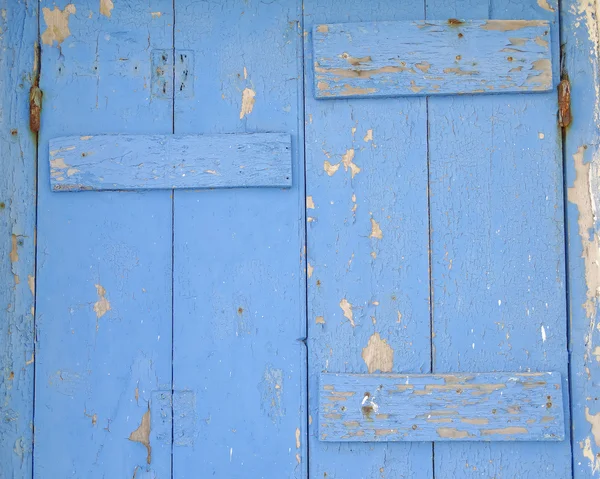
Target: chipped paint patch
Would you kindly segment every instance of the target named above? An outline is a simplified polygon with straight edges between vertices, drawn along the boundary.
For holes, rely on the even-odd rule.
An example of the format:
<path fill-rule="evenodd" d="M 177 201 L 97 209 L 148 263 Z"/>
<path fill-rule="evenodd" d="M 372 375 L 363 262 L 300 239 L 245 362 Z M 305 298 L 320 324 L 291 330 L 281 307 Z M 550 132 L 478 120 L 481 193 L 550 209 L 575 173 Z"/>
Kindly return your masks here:
<path fill-rule="evenodd" d="M 69 16 L 76 13 L 76 8 L 74 4 L 69 4 L 65 6 L 64 11 L 55 6 L 53 11 L 46 7 L 42 8 L 44 20 L 46 25 L 46 29 L 42 35 L 42 42 L 45 44 L 52 46 L 55 41 L 59 47 L 65 39 L 71 35 L 69 28 Z"/>
<path fill-rule="evenodd" d="M 361 170 L 353 161 L 355 154 L 355 150 L 352 148 L 348 149 L 344 155 L 342 155 L 342 162 L 344 166 L 345 171 L 348 171 L 349 167 L 351 171 L 351 177 L 354 178 L 356 174 L 358 174 Z"/>
<path fill-rule="evenodd" d="M 112 0 L 100 0 L 100 13 L 106 17 L 111 17 L 111 12 L 114 7 L 114 4 Z"/>
<path fill-rule="evenodd" d="M 342 310 L 345 317 L 349 320 L 352 327 L 355 327 L 355 323 L 353 317 L 352 304 L 348 302 L 346 298 L 344 298 L 340 301 L 339 305 Z"/>
<path fill-rule="evenodd" d="M 600 447 L 600 413 L 594 414 L 590 413 L 589 407 L 585 407 L 585 416 L 586 420 L 591 426 L 591 430 L 595 445 Z"/>
<path fill-rule="evenodd" d="M 93 308 L 95 312 L 98 319 L 105 315 L 111 308 L 110 302 L 106 298 L 106 291 L 104 287 L 99 284 L 95 284 L 96 289 L 98 297 L 98 301 L 95 303 Z"/>
<path fill-rule="evenodd" d="M 579 147 L 577 151 L 573 156 L 576 177 L 572 187 L 568 188 L 568 201 L 576 205 L 579 213 L 578 220 L 578 227 L 582 245 L 582 257 L 584 261 L 585 277 L 587 289 L 586 302 L 582 305 L 589 319 L 595 318 L 600 294 L 600 240 L 598 232 L 594 230 L 597 216 L 593 193 L 594 187 L 598 187 L 598 178 L 594 178 L 591 168 L 594 162 L 584 163 L 584 157 L 585 147 Z M 587 343 L 591 346 L 591 338 Z"/>
<path fill-rule="evenodd" d="M 591 441 L 589 437 L 586 437 L 584 442 L 580 442 L 580 447 L 582 451 L 584 457 L 589 460 L 591 470 L 593 475 L 600 470 L 600 457 L 595 456 L 592 450 Z"/>
<path fill-rule="evenodd" d="M 368 129 L 363 139 L 366 142 L 373 141 L 373 131 L 372 129 Z"/>
<path fill-rule="evenodd" d="M 369 339 L 367 346 L 362 351 L 362 357 L 370 374 L 376 371 L 385 372 L 391 372 L 393 368 L 394 349 L 388 344 L 386 340 L 381 338 L 379 333 L 375 332 Z"/>
<path fill-rule="evenodd" d="M 537 0 L 537 3 L 541 8 L 550 12 L 555 12 L 555 9 L 551 6 L 550 5 L 547 0 Z"/>
<path fill-rule="evenodd" d="M 455 428 L 441 427 L 437 429 L 438 436 L 442 438 L 459 439 L 466 438 L 470 436 L 468 432 L 463 430 L 459 430 Z"/>
<path fill-rule="evenodd" d="M 382 239 L 383 236 L 382 231 L 378 223 L 372 218 L 370 219 L 371 223 L 371 232 L 369 237 L 371 238 Z"/>
<path fill-rule="evenodd" d="M 544 26 L 544 21 L 538 20 L 495 20 L 486 22 L 486 23 L 480 27 L 484 30 L 491 31 L 514 31 L 529 27 Z"/>
<path fill-rule="evenodd" d="M 325 321 L 323 316 L 317 316 L 315 319 L 315 323 L 318 324 L 325 324 Z"/>
<path fill-rule="evenodd" d="M 315 207 L 314 203 L 313 198 L 312 196 L 307 196 L 306 199 L 306 208 L 309 209 L 314 209 Z"/>
<path fill-rule="evenodd" d="M 151 465 L 151 456 L 150 433 L 151 428 L 150 417 L 150 408 L 148 407 L 147 411 L 143 414 L 139 427 L 131 433 L 128 439 L 133 442 L 137 442 L 145 446 L 147 450 L 147 463 Z"/>
<path fill-rule="evenodd" d="M 242 93 L 242 100 L 240 113 L 239 118 L 242 119 L 246 116 L 252 113 L 254 107 L 256 94 L 254 90 L 250 88 L 245 88 Z"/>
<path fill-rule="evenodd" d="M 324 170 L 329 176 L 333 176 L 338 170 L 340 166 L 340 164 L 339 163 L 335 164 L 331 164 L 329 161 L 325 160 L 324 165 Z"/>
<path fill-rule="evenodd" d="M 17 246 L 18 244 L 17 235 L 13 234 L 11 236 L 11 250 L 9 254 L 10 261 L 13 263 L 17 262 L 19 259 L 18 251 Z"/>
<path fill-rule="evenodd" d="M 300 449 L 301 445 L 300 438 L 301 432 L 299 428 L 296 428 L 295 434 L 296 444 L 296 449 Z"/>
<path fill-rule="evenodd" d="M 154 18 L 160 18 L 162 16 L 162 12 L 158 11 L 156 12 L 151 12 L 151 17 Z"/>
<path fill-rule="evenodd" d="M 311 278 L 314 270 L 314 267 L 309 263 L 307 263 L 307 274 L 309 279 Z"/>
<path fill-rule="evenodd" d="M 28 275 L 28 285 L 32 295 L 34 295 L 35 291 L 35 277 L 36 276 Z"/>

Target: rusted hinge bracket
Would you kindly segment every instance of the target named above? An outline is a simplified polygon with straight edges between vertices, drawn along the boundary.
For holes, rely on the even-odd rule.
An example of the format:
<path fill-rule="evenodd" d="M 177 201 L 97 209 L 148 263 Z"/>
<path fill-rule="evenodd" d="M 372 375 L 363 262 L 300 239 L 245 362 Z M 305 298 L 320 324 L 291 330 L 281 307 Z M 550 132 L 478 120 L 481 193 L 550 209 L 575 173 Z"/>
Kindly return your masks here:
<path fill-rule="evenodd" d="M 32 82 L 29 94 L 29 124 L 31 132 L 38 134 L 40 128 L 40 122 L 42 103 L 42 92 L 39 87 L 40 56 L 40 51 L 39 46 L 36 42 L 35 49 L 34 62 L 33 69 L 34 67 Z"/>
<path fill-rule="evenodd" d="M 558 96 L 559 118 L 559 124 L 561 128 L 567 128 L 570 124 L 572 120 L 570 104 L 571 100 L 570 87 L 570 82 L 568 78 L 565 74 L 558 86 Z"/>
<path fill-rule="evenodd" d="M 570 82 L 566 67 L 565 56 L 566 54 L 565 45 L 561 45 L 560 52 L 560 76 L 561 80 L 558 86 L 558 105 L 559 109 L 558 116 L 559 126 L 564 129 L 570 125 L 572 120 L 570 104 L 571 103 Z"/>

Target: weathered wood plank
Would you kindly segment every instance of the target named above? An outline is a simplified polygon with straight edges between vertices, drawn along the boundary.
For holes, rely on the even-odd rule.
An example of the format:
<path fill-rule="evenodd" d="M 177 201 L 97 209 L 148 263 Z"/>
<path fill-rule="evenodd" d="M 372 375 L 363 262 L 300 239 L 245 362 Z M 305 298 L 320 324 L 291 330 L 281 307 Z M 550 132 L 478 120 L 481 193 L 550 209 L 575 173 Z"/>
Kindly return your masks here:
<path fill-rule="evenodd" d="M 521 94 L 429 98 L 432 295 L 434 373 L 448 373 L 485 371 L 558 371 L 563 379 L 564 416 L 568 419 L 566 319 L 561 138 L 556 119 L 557 101 L 555 92 L 531 95 Z M 459 471 L 482 477 L 536 478 L 541 477 L 569 478 L 571 474 L 569 434 L 562 442 L 441 442 L 434 445 L 435 479 L 454 479 Z M 557 82 L 559 44 L 557 2 L 494 0 L 442 0 L 427 3 L 427 17 L 433 19 L 444 19 L 451 15 L 481 19 L 489 15 L 496 19 L 530 18 L 550 21 L 554 78 Z"/>
<path fill-rule="evenodd" d="M 309 0 L 304 3 L 306 38 L 305 48 L 306 98 L 307 223 L 309 403 L 312 420 L 309 439 L 311 477 L 324 478 L 432 477 L 432 446 L 427 443 L 329 443 L 318 440 L 319 390 L 318 379 L 322 371 L 358 373 L 394 372 L 430 373 L 428 246 L 427 178 L 426 148 L 427 134 L 426 100 L 422 97 L 328 101 L 317 101 L 313 95 L 311 32 L 314 24 L 423 18 L 423 2 L 400 2 L 393 0 L 335 2 L 331 0 Z"/>
<path fill-rule="evenodd" d="M 54 191 L 114 190 L 201 188 L 268 187 L 291 187 L 291 141 L 289 133 L 257 133 L 250 134 L 206 135 L 111 135 L 63 137 L 52 139 L 49 147 L 50 179 Z"/>
<path fill-rule="evenodd" d="M 549 22 L 542 20 L 487 20 L 467 21 L 451 19 L 443 21 L 377 22 L 339 24 L 316 24 L 313 29 L 314 69 L 314 90 L 316 98 L 377 97 L 544 91 L 552 89 L 552 74 Z"/>
<path fill-rule="evenodd" d="M 571 395 L 573 474 L 576 479 L 600 477 L 600 230 L 600 68 L 598 2 L 593 0 L 587 1 L 563 0 L 561 4 L 562 39 L 565 45 L 564 67 L 570 81 L 570 96 L 571 122 L 565 132 L 565 167 L 567 194 L 566 204 L 569 305 Z"/>
<path fill-rule="evenodd" d="M 35 269 L 34 262 L 35 238 L 35 205 L 36 137 L 29 129 L 29 92 L 37 75 L 35 49 L 37 38 L 37 2 L 1 0 L 0 5 L 0 478 L 30 478 L 32 473 L 33 411 L 34 313 Z"/>
<path fill-rule="evenodd" d="M 175 88 L 175 134 L 247 133 L 265 131 L 283 131 L 291 133 L 292 182 L 288 190 L 265 188 L 205 191 L 175 190 L 174 195 L 174 379 L 176 389 L 195 391 L 195 411 L 175 392 L 174 478 L 306 478 L 308 462 L 306 452 L 306 358 L 304 342 L 306 319 L 304 236 L 303 94 L 302 71 L 301 1 L 176 0 L 176 48 L 193 52 L 195 68 L 185 89 Z M 193 434 L 179 435 L 193 428 Z"/>
<path fill-rule="evenodd" d="M 319 403 L 319 439 L 323 441 L 352 441 L 369 442 L 418 441 L 563 441 L 565 431 L 560 373 L 491 373 L 428 375 L 406 375 L 322 374 L 320 378 Z"/>
<path fill-rule="evenodd" d="M 171 338 L 172 210 L 171 191 L 121 192 L 92 192 L 76 195 L 52 193 L 47 159 L 49 139 L 78 133 L 172 134 L 172 100 L 156 98 L 150 92 L 151 50 L 157 48 L 172 48 L 173 7 L 171 0 L 151 0 L 147 2 L 50 1 L 43 1 L 41 87 L 44 92 L 39 164 L 38 271 L 34 476 L 38 478 L 169 478 L 171 474 L 170 436 L 159 432 L 169 429 L 169 417 L 162 418 L 155 391 L 171 390 Z"/>

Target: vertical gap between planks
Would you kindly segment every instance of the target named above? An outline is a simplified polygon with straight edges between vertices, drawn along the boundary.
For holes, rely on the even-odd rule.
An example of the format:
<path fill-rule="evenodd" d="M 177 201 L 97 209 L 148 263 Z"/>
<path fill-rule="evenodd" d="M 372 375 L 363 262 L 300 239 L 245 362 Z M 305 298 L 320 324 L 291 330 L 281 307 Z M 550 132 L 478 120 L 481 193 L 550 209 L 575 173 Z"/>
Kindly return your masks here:
<path fill-rule="evenodd" d="M 568 393 L 568 432 L 571 442 L 571 470 L 573 475 L 575 468 L 575 453 L 574 448 L 576 444 L 574 430 L 571 426 L 573 421 L 573 394 L 574 396 L 571 366 L 571 334 L 570 291 L 570 272 L 569 241 L 568 192 L 567 171 L 568 153 L 566 144 L 567 142 L 567 129 L 561 127 L 558 123 L 558 116 L 557 118 L 557 127 L 560 130 L 558 135 L 561 140 L 562 172 L 563 196 L 563 216 L 564 254 L 565 261 L 564 265 L 565 283 L 565 306 L 567 353 L 568 362 L 567 369 Z M 559 59 L 560 63 L 559 68 L 560 73 L 559 81 L 562 80 L 563 73 L 567 73 L 564 55 L 563 41 L 568 41 L 563 34 L 563 20 L 562 22 L 563 3 L 571 3 L 568 1 L 560 0 L 557 2 L 559 27 L 558 29 L 559 39 Z"/>
<path fill-rule="evenodd" d="M 310 425 L 309 382 L 309 367 L 308 340 L 309 323 L 308 284 L 308 236 L 306 216 L 307 182 L 307 170 L 305 141 L 306 135 L 306 93 L 305 50 L 307 43 L 304 33 L 305 31 L 304 0 L 300 0 L 300 47 L 301 73 L 300 90 L 299 94 L 300 98 L 300 131 L 302 131 L 302 145 L 298 146 L 302 148 L 302 168 L 298 168 L 303 172 L 304 177 L 303 186 L 303 212 L 302 216 L 303 220 L 304 248 L 304 268 L 305 272 L 304 276 L 305 322 L 303 345 L 305 357 L 305 412 L 304 422 L 306 434 L 305 438 L 306 446 L 306 477 L 310 478 L 310 463 L 309 444 L 310 438 L 309 429 Z"/>
<path fill-rule="evenodd" d="M 171 299 L 171 389 L 170 402 L 171 424 L 170 463 L 170 478 L 174 479 L 174 429 L 175 425 L 174 402 L 175 397 L 174 392 L 174 358 L 175 336 L 175 308 L 174 310 L 175 298 L 174 280 L 175 274 L 174 268 L 175 242 L 175 190 L 171 188 L 170 202 L 171 200 Z M 172 32 L 172 106 L 172 134 L 175 134 L 175 97 L 176 87 L 175 83 L 176 57 L 175 42 L 176 0 L 172 0 L 172 13 L 173 17 Z"/>
<path fill-rule="evenodd" d="M 38 254 L 37 247 L 38 198 L 39 185 L 38 178 L 39 146 L 39 141 L 40 131 L 33 133 L 35 135 L 34 172 L 34 199 L 33 203 L 34 213 L 34 238 L 33 261 L 34 284 L 33 299 L 33 322 L 32 351 L 33 355 L 32 392 L 32 401 L 31 422 L 32 426 L 31 445 L 31 467 L 32 477 L 35 477 L 35 419 L 36 397 L 36 377 L 37 361 L 36 362 L 37 349 L 37 263 Z M 33 80 L 39 89 L 41 74 L 41 29 L 40 20 L 41 0 L 37 4 L 36 18 L 37 20 L 37 38 L 34 47 L 34 62 L 33 66 L 35 73 Z M 40 129 L 41 131 L 41 113 L 40 116 Z"/>
<path fill-rule="evenodd" d="M 429 318 L 430 340 L 430 365 L 429 372 L 433 374 L 435 357 L 434 352 L 434 333 L 433 288 L 432 263 L 432 233 L 431 210 L 431 200 L 430 195 L 431 189 L 430 184 L 431 180 L 430 169 L 430 140 L 429 117 L 429 97 L 425 96 L 426 116 L 426 159 L 427 181 L 427 188 L 426 192 L 427 196 L 428 232 L 428 266 L 429 288 Z M 435 442 L 432 441 L 431 446 L 432 479 L 435 479 Z M 427 21 L 427 0 L 425 0 L 424 5 L 423 18 Z"/>

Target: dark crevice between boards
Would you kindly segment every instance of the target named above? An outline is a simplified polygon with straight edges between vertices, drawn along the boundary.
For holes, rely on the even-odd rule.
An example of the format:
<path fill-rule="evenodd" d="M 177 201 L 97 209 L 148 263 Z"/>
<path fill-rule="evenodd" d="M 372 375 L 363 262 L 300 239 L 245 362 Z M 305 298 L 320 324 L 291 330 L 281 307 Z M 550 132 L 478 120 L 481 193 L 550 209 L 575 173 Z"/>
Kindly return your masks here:
<path fill-rule="evenodd" d="M 171 479 L 174 478 L 174 449 L 175 427 L 174 394 L 174 373 L 175 323 L 175 309 L 174 311 L 175 298 L 174 283 L 175 273 L 174 269 L 175 265 L 174 259 L 175 251 L 175 190 L 171 189 L 170 197 L 171 205 L 171 383 L 170 406 L 171 419 L 170 464 L 170 473 Z M 175 134 L 176 123 L 175 120 L 175 100 L 176 96 L 175 79 L 175 63 L 176 31 L 175 27 L 176 17 L 176 13 L 175 0 L 172 0 L 172 7 L 173 22 L 172 27 L 172 35 L 171 39 L 172 43 L 171 68 L 172 93 L 171 104 L 171 133 Z"/>
<path fill-rule="evenodd" d="M 31 421 L 32 426 L 31 459 L 31 467 L 32 475 L 35 476 L 35 424 L 36 396 L 36 383 L 37 363 L 35 359 L 37 351 L 37 279 L 38 252 L 37 246 L 38 203 L 39 193 L 38 169 L 39 155 L 39 133 L 41 126 L 41 118 L 42 92 L 39 86 L 41 74 L 41 30 L 39 10 L 39 2 L 37 5 L 37 37 L 34 46 L 34 60 L 32 76 L 32 82 L 29 99 L 30 103 L 30 116 L 29 120 L 30 134 L 34 136 L 34 175 L 34 213 L 33 211 L 34 222 L 33 274 L 34 278 L 32 291 L 33 295 L 33 311 L 32 358 L 33 362 L 32 385 L 32 398 Z M 35 97 L 37 108 L 32 116 L 32 97 Z"/>
<path fill-rule="evenodd" d="M 305 146 L 306 130 L 306 92 L 305 86 L 307 83 L 305 63 L 305 49 L 308 44 L 304 36 L 305 28 L 304 5 L 304 0 L 301 0 L 299 14 L 300 19 L 299 32 L 300 65 L 301 71 L 301 79 L 299 86 L 299 100 L 300 106 L 299 129 L 302 133 L 301 139 L 298 143 L 302 150 L 302 159 L 301 170 L 304 176 L 303 187 L 303 196 L 301 200 L 301 208 L 303 221 L 304 275 L 304 296 L 305 306 L 304 313 L 305 317 L 304 334 L 304 338 L 300 340 L 303 344 L 305 356 L 305 404 L 304 427 L 306 434 L 304 435 L 305 451 L 305 457 L 300 459 L 306 462 L 305 470 L 306 472 L 306 477 L 311 477 L 310 472 L 310 455 L 309 450 L 310 432 L 309 434 L 310 420 L 309 385 L 310 378 L 309 371 L 308 333 L 309 329 L 308 268 L 308 231 L 306 219 L 307 177 L 306 150 Z"/>
<path fill-rule="evenodd" d="M 568 127 L 572 121 L 570 106 L 570 86 L 568 73 L 566 67 L 566 40 L 563 33 L 563 1 L 559 1 L 558 5 L 560 58 L 560 82 L 558 88 L 558 102 L 559 110 L 557 114 L 557 126 L 560 130 L 558 136 L 561 140 L 562 168 L 563 198 L 563 224 L 565 271 L 565 306 L 567 353 L 568 363 L 567 372 L 568 390 L 567 406 L 569 414 L 569 425 L 572 424 L 572 406 L 574 390 L 571 369 L 571 332 L 570 328 L 571 316 L 569 305 L 570 301 L 570 292 L 569 288 L 570 280 L 569 235 L 568 199 L 567 194 L 568 189 L 567 176 L 567 161 L 568 157 L 567 144 Z M 575 471 L 574 449 L 575 439 L 575 431 L 573 427 L 569 427 L 565 434 L 570 436 L 571 446 L 571 473 Z M 568 113 L 562 110 L 566 108 Z"/>
<path fill-rule="evenodd" d="M 429 306 L 429 326 L 430 348 L 430 361 L 429 374 L 434 372 L 435 359 L 433 338 L 434 340 L 433 291 L 432 262 L 432 232 L 431 209 L 431 200 L 430 196 L 431 188 L 430 184 L 431 180 L 430 169 L 430 139 L 429 116 L 429 96 L 425 96 L 426 123 L 426 161 L 427 183 L 426 193 L 427 195 L 427 207 L 428 249 L 427 253 L 428 257 L 429 298 L 428 296 Z M 435 479 L 435 442 L 431 442 L 431 463 L 432 479 Z M 427 21 L 427 14 L 428 0 L 424 0 L 423 5 L 423 19 Z M 450 25 L 452 20 L 459 21 L 454 19 L 449 19 L 448 22 Z"/>

